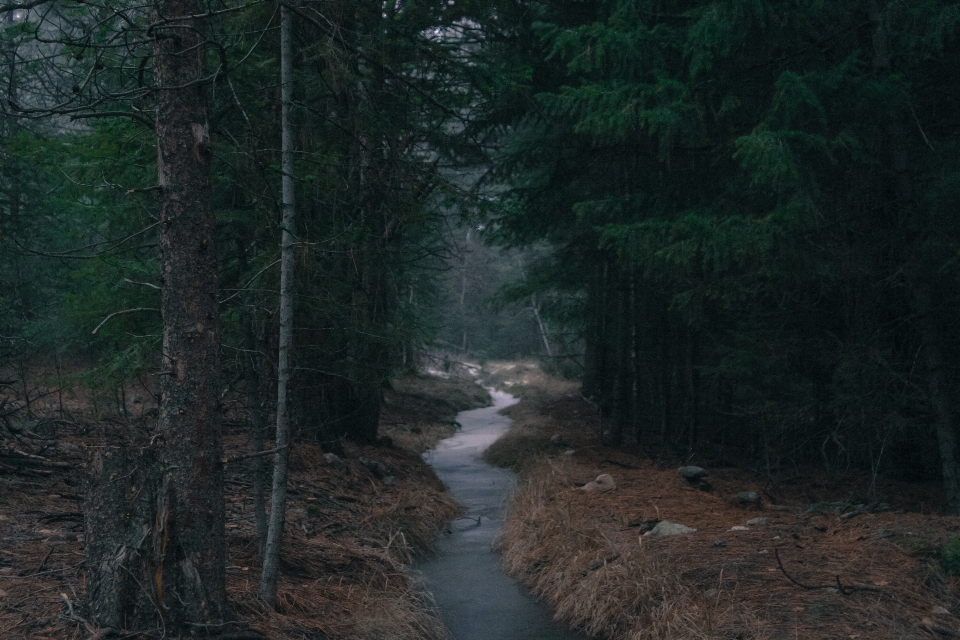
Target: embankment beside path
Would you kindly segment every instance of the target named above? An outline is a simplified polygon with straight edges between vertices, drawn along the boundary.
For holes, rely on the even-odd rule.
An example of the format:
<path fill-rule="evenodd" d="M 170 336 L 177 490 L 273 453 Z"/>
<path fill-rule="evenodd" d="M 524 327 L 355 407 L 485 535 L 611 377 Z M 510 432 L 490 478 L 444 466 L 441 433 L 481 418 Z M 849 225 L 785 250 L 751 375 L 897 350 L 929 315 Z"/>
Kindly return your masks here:
<path fill-rule="evenodd" d="M 427 376 L 398 380 L 388 392 L 380 430 L 385 437 L 377 446 L 345 443 L 337 458 L 315 445 L 298 441 L 291 450 L 288 512 L 281 556 L 277 611 L 267 610 L 258 597 L 260 574 L 252 493 L 253 447 L 242 414 L 225 423 L 224 452 L 227 458 L 225 493 L 228 594 L 239 618 L 273 640 L 445 640 L 449 635 L 433 611 L 429 596 L 416 588 L 406 565 L 414 556 L 428 552 L 445 523 L 462 510 L 420 455 L 421 448 L 454 431 L 457 411 L 490 404 L 489 396 L 468 377 L 440 379 Z M 0 565 L 0 639 L 21 640 L 99 637 L 83 620 L 85 593 L 82 493 L 84 460 L 106 441 L 94 415 L 76 414 L 74 424 L 47 416 L 49 441 L 33 460 L 45 466 L 0 469 L 0 538 L 4 540 Z M 223 637 L 250 637 L 239 623 Z"/>
<path fill-rule="evenodd" d="M 450 636 L 433 609 L 431 598 L 414 584 L 407 566 L 413 559 L 430 551 L 445 523 L 461 514 L 461 508 L 419 454 L 456 430 L 454 418 L 460 410 L 490 405 L 490 396 L 469 377 L 454 375 L 443 378 L 425 374 L 393 381 L 385 396 L 378 446 L 344 443 L 342 454 L 334 458 L 313 444 L 297 444 L 291 452 L 290 498 L 276 613 L 264 611 L 256 597 L 259 575 L 256 554 L 256 536 L 247 492 L 243 487 L 247 470 L 236 467 L 228 501 L 228 537 L 231 559 L 229 591 L 245 619 L 275 640 L 367 640 L 375 637 L 396 640 L 445 640 Z"/>
<path fill-rule="evenodd" d="M 678 474 L 679 461 L 658 461 L 598 445 L 596 409 L 570 390 L 559 394 L 529 394 L 508 412 L 515 421 L 513 429 L 484 456 L 490 461 L 522 470 L 498 546 L 506 569 L 554 607 L 557 617 L 597 638 L 651 639 L 726 638 L 927 638 L 960 636 L 958 579 L 949 575 L 949 560 L 956 552 L 960 518 L 911 510 L 909 496 L 926 488 L 885 483 L 889 505 L 873 511 L 852 499 L 863 479 L 852 476 L 832 485 L 813 473 L 771 498 L 768 479 L 739 469 L 708 469 L 707 484 L 689 482 Z M 650 530 L 663 521 L 696 529 L 691 533 L 659 537 Z M 600 474 L 610 474 L 617 487 L 610 491 L 585 491 L 581 488 Z M 738 499 L 736 495 L 751 490 L 760 501 Z"/>

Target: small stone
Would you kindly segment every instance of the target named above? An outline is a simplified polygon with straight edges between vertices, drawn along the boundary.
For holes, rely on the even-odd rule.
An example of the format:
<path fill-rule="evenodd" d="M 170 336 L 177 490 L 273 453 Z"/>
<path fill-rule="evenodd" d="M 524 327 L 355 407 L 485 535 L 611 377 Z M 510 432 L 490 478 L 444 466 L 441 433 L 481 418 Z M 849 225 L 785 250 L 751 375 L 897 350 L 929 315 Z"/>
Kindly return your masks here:
<path fill-rule="evenodd" d="M 581 488 L 581 490 L 589 492 L 606 492 L 614 490 L 616 488 L 616 484 L 613 478 L 608 474 L 601 474 L 593 481 L 588 483 Z"/>
<path fill-rule="evenodd" d="M 760 502 L 760 495 L 753 491 L 744 491 L 736 494 L 735 497 L 736 500 L 742 503 L 752 503 L 756 504 Z"/>
<path fill-rule="evenodd" d="M 941 606 L 935 606 L 931 609 L 931 613 L 935 615 L 949 615 L 950 612 L 945 608 Z"/>
<path fill-rule="evenodd" d="M 562 437 L 559 433 L 556 433 L 550 437 L 550 444 L 558 447 L 562 447 L 566 446 L 566 443 Z"/>
<path fill-rule="evenodd" d="M 569 456 L 571 456 L 575 454 L 577 452 L 573 449 L 569 449 L 565 451 L 564 450 L 564 455 Z"/>
<path fill-rule="evenodd" d="M 323 457 L 330 467 L 341 473 L 345 473 L 348 469 L 346 462 L 334 453 L 325 453 Z"/>
<path fill-rule="evenodd" d="M 748 531 L 750 530 L 748 526 L 738 525 L 732 527 L 727 531 Z"/>
<path fill-rule="evenodd" d="M 358 459 L 362 465 L 368 469 L 378 478 L 382 480 L 387 477 L 392 476 L 393 472 L 392 468 L 380 461 L 370 458 L 362 457 Z"/>
<path fill-rule="evenodd" d="M 383 478 L 383 483 L 386 485 L 395 485 L 396 483 L 396 479 L 393 475 L 389 475 Z"/>
<path fill-rule="evenodd" d="M 648 532 L 644 534 L 645 536 L 660 537 L 675 535 L 689 534 L 694 532 L 697 530 L 684 525 L 667 521 L 661 521 L 652 529 Z"/>
<path fill-rule="evenodd" d="M 721 548 L 726 546 L 726 541 L 718 538 L 714 540 L 712 546 L 717 548 Z"/>
<path fill-rule="evenodd" d="M 678 469 L 679 475 L 688 480 L 696 480 L 707 476 L 708 472 L 704 468 L 697 466 L 685 466 Z"/>
<path fill-rule="evenodd" d="M 829 593 L 834 594 L 839 593 L 839 589 L 833 587 L 829 587 L 825 590 Z"/>
<path fill-rule="evenodd" d="M 717 594 L 717 589 L 713 588 L 706 590 L 703 595 L 704 599 L 709 599 L 715 597 Z"/>
<path fill-rule="evenodd" d="M 769 523 L 769 519 L 765 517 L 757 517 L 751 519 L 747 521 L 747 525 L 754 526 L 764 526 Z"/>

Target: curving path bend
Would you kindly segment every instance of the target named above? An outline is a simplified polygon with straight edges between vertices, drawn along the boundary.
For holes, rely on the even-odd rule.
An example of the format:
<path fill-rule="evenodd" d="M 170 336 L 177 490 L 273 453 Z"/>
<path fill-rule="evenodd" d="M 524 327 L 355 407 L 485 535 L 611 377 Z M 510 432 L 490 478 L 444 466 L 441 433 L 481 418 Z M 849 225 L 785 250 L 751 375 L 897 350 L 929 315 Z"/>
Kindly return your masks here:
<path fill-rule="evenodd" d="M 440 442 L 437 448 L 424 454 L 425 459 L 450 489 L 453 495 L 467 510 L 466 516 L 451 523 L 452 532 L 439 541 L 437 555 L 418 566 L 435 598 L 441 617 L 455 640 L 580 640 L 584 637 L 553 621 L 548 607 L 540 603 L 512 578 L 501 571 L 499 557 L 491 551 L 491 545 L 500 527 L 504 506 L 515 483 L 515 473 L 487 465 L 479 455 L 507 429 L 511 420 L 497 412 L 515 403 L 517 399 L 503 392 L 491 391 L 494 406 L 458 413 L 457 420 L 463 427 L 453 436 Z"/>

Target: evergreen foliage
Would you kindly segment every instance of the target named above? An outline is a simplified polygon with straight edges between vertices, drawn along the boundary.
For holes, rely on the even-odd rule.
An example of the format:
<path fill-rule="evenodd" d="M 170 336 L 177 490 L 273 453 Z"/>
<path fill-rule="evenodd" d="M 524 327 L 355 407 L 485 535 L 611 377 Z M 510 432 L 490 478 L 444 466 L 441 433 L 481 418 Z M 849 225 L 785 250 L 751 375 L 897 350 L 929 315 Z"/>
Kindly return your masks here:
<path fill-rule="evenodd" d="M 506 58 L 528 66 L 528 79 L 500 103 L 500 117 L 509 123 L 496 163 L 512 203 L 497 218 L 499 236 L 507 243 L 551 242 L 568 281 L 554 291 L 567 291 L 572 305 L 585 298 L 581 316 L 567 316 L 584 337 L 584 392 L 600 401 L 610 419 L 608 439 L 699 452 L 716 463 L 753 458 L 772 473 L 785 466 L 816 461 L 835 471 L 854 465 L 917 478 L 954 474 L 958 343 L 950 322 L 957 305 L 956 151 L 956 7 L 949 3 L 702 1 L 612 1 L 527 3 L 528 12 L 512 24 L 514 36 L 500 43 Z"/>
<path fill-rule="evenodd" d="M 301 436 L 335 447 L 341 437 L 375 441 L 381 386 L 395 371 L 415 366 L 421 346 L 433 342 L 492 358 L 551 351 L 582 376 L 584 394 L 603 407 L 606 441 L 725 463 L 749 463 L 770 474 L 811 462 L 836 473 L 853 466 L 912 479 L 943 478 L 952 509 L 960 510 L 960 471 L 956 461 L 960 344 L 953 320 L 960 312 L 960 136 L 959 9 L 950 1 L 575 0 L 479 3 L 436 1 L 394 3 L 294 3 L 296 50 L 295 130 L 298 215 L 294 405 Z M 68 357 L 87 372 L 81 381 L 110 393 L 132 377 L 156 371 L 159 354 L 156 170 L 147 75 L 148 43 L 108 8 L 65 2 L 56 20 L 93 40 L 71 39 L 56 53 L 30 22 L 4 27 L 1 53 L 7 73 L 0 181 L 0 357 L 5 368 Z M 269 424 L 277 322 L 280 157 L 277 6 L 267 2 L 210 15 L 211 123 L 219 243 L 224 384 L 244 393 L 260 424 Z M 124 48 L 95 49 L 120 33 L 132 37 Z M 54 120 L 37 119 L 53 105 L 64 105 Z M 92 118 L 96 109 L 129 118 Z M 495 321 L 486 313 L 497 306 L 508 310 Z M 476 232 L 499 247 L 480 247 Z M 56 57 L 58 72 L 43 70 Z"/>

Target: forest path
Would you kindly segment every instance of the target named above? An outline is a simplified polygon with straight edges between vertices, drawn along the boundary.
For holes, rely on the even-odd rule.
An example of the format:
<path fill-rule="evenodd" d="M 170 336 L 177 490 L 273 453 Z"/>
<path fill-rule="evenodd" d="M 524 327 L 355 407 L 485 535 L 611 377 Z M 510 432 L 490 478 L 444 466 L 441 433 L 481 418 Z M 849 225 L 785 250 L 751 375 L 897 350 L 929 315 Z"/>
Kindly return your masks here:
<path fill-rule="evenodd" d="M 509 427 L 510 419 L 498 413 L 518 400 L 505 393 L 492 391 L 494 406 L 458 413 L 457 420 L 463 428 L 423 456 L 466 510 L 467 515 L 451 523 L 451 533 L 438 541 L 438 555 L 419 566 L 438 605 L 441 617 L 455 640 L 485 640 L 493 637 L 502 640 L 573 640 L 582 637 L 553 621 L 550 609 L 535 599 L 512 578 L 502 572 L 499 556 L 493 553 L 491 546 L 501 526 L 504 505 L 515 484 L 515 476 L 512 472 L 492 467 L 481 459 L 481 453 Z"/>

